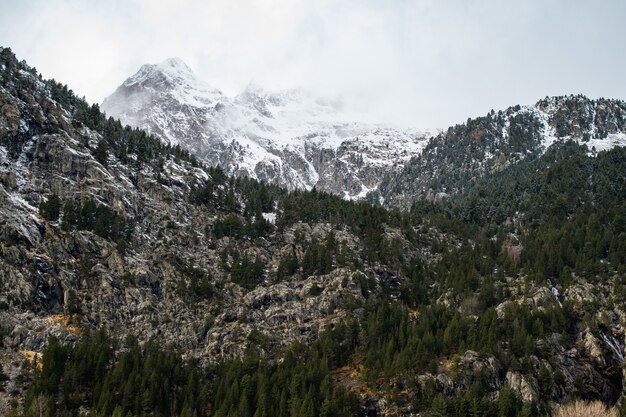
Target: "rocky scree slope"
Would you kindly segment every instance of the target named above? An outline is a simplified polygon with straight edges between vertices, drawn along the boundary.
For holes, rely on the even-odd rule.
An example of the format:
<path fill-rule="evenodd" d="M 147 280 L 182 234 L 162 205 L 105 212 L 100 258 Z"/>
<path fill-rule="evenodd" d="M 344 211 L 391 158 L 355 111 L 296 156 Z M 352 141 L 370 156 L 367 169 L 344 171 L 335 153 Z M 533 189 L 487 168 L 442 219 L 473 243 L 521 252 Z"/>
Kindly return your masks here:
<path fill-rule="evenodd" d="M 389 126 L 346 122 L 336 102 L 316 98 L 301 90 L 293 90 L 271 93 L 256 85 L 250 85 L 243 93 L 231 98 L 201 80 L 179 59 L 173 58 L 154 65 L 144 65 L 103 101 L 101 108 L 109 115 L 120 119 L 122 123 L 143 129 L 172 145 L 179 145 L 210 165 L 221 167 L 230 174 L 243 175 L 277 184 L 291 190 L 316 188 L 348 198 L 363 198 L 368 191 L 376 188 L 383 175 L 398 169 L 425 146 L 427 140 L 435 131 L 411 129 L 402 130 Z"/>
<path fill-rule="evenodd" d="M 553 145 L 569 141 L 587 146 L 589 155 L 618 146 L 626 146 L 626 103 L 620 100 L 604 99 L 592 100 L 580 95 L 576 96 L 547 97 L 531 106 L 514 106 L 502 111 L 492 111 L 483 117 L 472 119 L 463 124 L 454 126 L 432 138 L 421 154 L 410 160 L 400 172 L 388 174 L 379 187 L 368 196 L 368 200 L 389 206 L 407 208 L 420 199 L 437 200 L 469 190 L 480 178 L 500 172 L 523 161 L 528 162 L 538 159 Z"/>

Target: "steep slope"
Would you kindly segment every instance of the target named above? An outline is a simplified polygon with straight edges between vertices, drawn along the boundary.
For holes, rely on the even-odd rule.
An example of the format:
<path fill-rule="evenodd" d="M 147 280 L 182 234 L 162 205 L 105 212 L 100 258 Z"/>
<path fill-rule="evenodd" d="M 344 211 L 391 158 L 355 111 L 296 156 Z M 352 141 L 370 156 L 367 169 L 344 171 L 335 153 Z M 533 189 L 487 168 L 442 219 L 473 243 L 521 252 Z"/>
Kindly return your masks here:
<path fill-rule="evenodd" d="M 0 353 L 3 375 L 7 376 L 6 388 L 0 389 L 0 406 L 4 407 L 12 397 L 23 398 L 27 371 L 23 358 L 38 358 L 51 335 L 72 344 L 80 334 L 103 326 L 117 336 L 134 335 L 141 343 L 158 338 L 162 345 L 184 350 L 186 357 L 210 363 L 254 352 L 270 359 L 295 341 L 314 341 L 320 331 L 341 321 L 368 298 L 382 294 L 382 285 L 398 285 L 397 276 L 388 272 L 389 266 L 360 255 L 383 243 L 382 232 L 395 236 L 398 229 L 376 229 L 378 238 L 368 242 L 357 223 L 332 226 L 327 218 L 303 223 L 297 216 L 285 221 L 277 209 L 286 192 L 248 179 L 231 179 L 219 169 L 201 167 L 194 157 L 176 147 L 166 146 L 158 139 L 107 118 L 98 108 L 78 99 L 70 89 L 53 81 L 44 81 L 33 69 L 17 61 L 9 49 L 0 49 Z M 350 206 L 341 209 L 365 216 L 385 212 L 369 206 Z M 416 244 L 409 252 L 421 257 L 427 250 Z M 339 198 L 333 198 L 325 208 L 343 204 Z M 279 229 L 271 225 L 278 215 Z"/>
<path fill-rule="evenodd" d="M 186 152 L 108 118 L 55 81 L 45 81 L 6 48 L 0 53 L 0 414 L 19 416 L 37 414 L 116 416 L 338 415 L 408 416 L 417 414 L 538 416 L 572 397 L 600 400 L 613 406 L 622 396 L 623 383 L 625 235 L 624 148 L 618 147 L 595 156 L 572 142 L 552 147 L 525 170 L 507 171 L 505 176 L 485 176 L 472 188 L 484 202 L 475 216 L 462 203 L 470 200 L 463 192 L 447 200 L 458 206 L 431 205 L 404 212 L 348 201 L 316 190 L 290 192 L 245 178 L 230 178 L 220 169 L 206 168 Z M 519 234 L 489 213 L 489 207 L 504 202 L 503 215 L 543 202 Z M 483 233 L 475 218 L 495 223 Z M 502 193 L 510 185 L 527 188 L 518 193 Z"/>
<path fill-rule="evenodd" d="M 433 131 L 417 130 L 400 130 L 389 126 L 360 124 L 344 121 L 337 103 L 317 99 L 301 90 L 290 90 L 272 94 L 253 84 L 235 98 L 227 97 L 197 78 L 180 59 L 170 59 L 155 65 L 145 65 L 134 75 L 125 81 L 101 106 L 106 113 L 132 126 L 141 128 L 160 137 L 166 142 L 173 145 L 179 144 L 210 165 L 219 166 L 229 173 L 275 183 L 292 190 L 317 188 L 350 198 L 359 198 L 376 188 L 383 174 L 399 169 L 405 161 L 419 153 Z"/>
<path fill-rule="evenodd" d="M 407 207 L 419 199 L 434 200 L 469 190 L 480 178 L 500 172 L 522 161 L 536 160 L 552 145 L 570 140 L 587 146 L 590 155 L 618 146 L 626 146 L 626 105 L 623 101 L 606 99 L 592 100 L 582 96 L 544 98 L 532 106 L 516 106 L 497 112 L 492 111 L 484 117 L 469 119 L 466 123 L 452 127 L 430 140 L 422 154 L 408 162 L 401 172 L 388 175 L 381 183 L 379 189 L 369 196 L 370 200 L 380 202 L 388 206 Z"/>
<path fill-rule="evenodd" d="M 189 154 L 162 145 L 158 139 L 108 120 L 97 108 L 77 99 L 69 89 L 54 82 L 42 82 L 32 70 L 17 62 L 10 52 L 4 48 L 0 128 L 0 250 L 0 300 L 4 322 L 10 328 L 19 324 L 25 327 L 10 336 L 12 342 L 24 349 L 39 350 L 43 341 L 41 332 L 51 314 L 80 314 L 77 324 L 98 323 L 120 334 L 131 333 L 145 340 L 157 335 L 185 349 L 188 355 L 212 358 L 241 355 L 246 347 L 245 339 L 253 329 L 264 332 L 255 322 L 266 322 L 270 345 L 282 346 L 314 336 L 322 324 L 342 316 L 339 306 L 342 293 L 362 297 L 353 271 L 338 267 L 328 271 L 326 285 L 316 275 L 307 280 L 280 281 L 275 272 L 284 253 L 304 253 L 311 239 L 325 240 L 332 227 L 322 224 L 285 224 L 279 234 L 265 218 L 274 219 L 277 200 L 284 191 L 249 180 L 228 178 L 221 170 L 200 167 Z M 334 231 L 338 242 L 360 251 L 359 237 L 347 229 Z M 333 287 L 328 293 L 309 295 L 310 286 Z M 232 268 L 243 268 L 238 276 Z"/>

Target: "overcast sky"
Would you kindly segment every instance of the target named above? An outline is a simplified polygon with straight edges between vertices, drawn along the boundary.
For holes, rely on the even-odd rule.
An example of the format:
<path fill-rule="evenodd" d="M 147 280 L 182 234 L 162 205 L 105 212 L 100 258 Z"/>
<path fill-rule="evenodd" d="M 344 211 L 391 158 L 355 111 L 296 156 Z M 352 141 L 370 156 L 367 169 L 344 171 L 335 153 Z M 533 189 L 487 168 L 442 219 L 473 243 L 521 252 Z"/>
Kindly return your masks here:
<path fill-rule="evenodd" d="M 91 102 L 99 102 L 144 63 L 156 63 L 173 56 L 181 57 L 201 78 L 228 94 L 236 94 L 252 81 L 272 89 L 302 87 L 325 97 L 341 96 L 347 108 L 361 119 L 425 127 L 445 127 L 513 104 L 530 104 L 547 95 L 582 93 L 594 98 L 603 97 L 626 99 L 626 1 L 618 0 L 482 0 L 423 0 L 197 0 L 162 1 L 152 0 L 0 0 L 0 45 L 11 47 L 17 55 L 44 74 L 68 85 Z"/>

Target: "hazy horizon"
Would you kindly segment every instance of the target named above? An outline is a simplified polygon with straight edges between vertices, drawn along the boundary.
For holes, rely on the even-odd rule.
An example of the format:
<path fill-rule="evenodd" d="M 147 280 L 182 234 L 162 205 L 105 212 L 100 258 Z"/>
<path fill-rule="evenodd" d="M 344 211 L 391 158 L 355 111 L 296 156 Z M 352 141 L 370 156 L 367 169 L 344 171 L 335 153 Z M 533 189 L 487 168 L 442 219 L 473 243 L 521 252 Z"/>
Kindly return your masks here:
<path fill-rule="evenodd" d="M 626 28 L 622 23 L 626 5 L 619 1 L 530 1 L 504 5 L 497 1 L 438 1 L 270 0 L 235 2 L 229 0 L 160 2 L 143 0 L 101 2 L 70 0 L 26 0 L 17 5 L 0 1 L 0 45 L 8 47 L 45 75 L 67 84 L 80 96 L 98 104 L 144 63 L 157 63 L 171 57 L 181 57 L 201 79 L 232 96 L 253 82 L 271 90 L 302 88 L 322 97 L 340 97 L 350 113 L 364 121 L 442 128 L 512 105 L 533 103 L 546 96 L 582 93 L 590 97 L 626 98 L 626 85 L 622 72 L 626 62 L 622 44 L 626 37 Z"/>

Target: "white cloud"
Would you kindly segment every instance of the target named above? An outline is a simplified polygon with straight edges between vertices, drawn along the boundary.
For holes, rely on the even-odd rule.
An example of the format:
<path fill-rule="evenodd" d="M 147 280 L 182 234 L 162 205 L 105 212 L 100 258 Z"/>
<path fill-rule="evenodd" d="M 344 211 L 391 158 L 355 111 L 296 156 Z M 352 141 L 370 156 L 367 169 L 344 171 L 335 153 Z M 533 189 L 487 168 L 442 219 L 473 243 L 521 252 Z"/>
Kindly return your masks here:
<path fill-rule="evenodd" d="M 177 1 L 131 0 L 125 1 L 29 0 L 14 4 L 0 1 L 0 44 L 12 47 L 17 54 L 44 73 L 70 85 L 78 94 L 98 103 L 145 62 L 157 62 L 174 55 L 183 58 L 204 80 L 233 95 L 252 80 L 272 88 L 304 87 L 327 96 L 342 95 L 348 108 L 362 119 L 426 126 L 443 126 L 513 104 L 532 102 L 546 95 L 582 92 L 589 95 L 626 98 L 626 86 L 621 72 L 626 63 L 622 45 L 626 32 L 622 21 L 626 8 L 620 1 L 539 0 L 520 2 L 481 1 L 339 0 L 243 0 Z"/>

